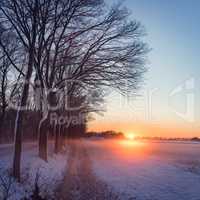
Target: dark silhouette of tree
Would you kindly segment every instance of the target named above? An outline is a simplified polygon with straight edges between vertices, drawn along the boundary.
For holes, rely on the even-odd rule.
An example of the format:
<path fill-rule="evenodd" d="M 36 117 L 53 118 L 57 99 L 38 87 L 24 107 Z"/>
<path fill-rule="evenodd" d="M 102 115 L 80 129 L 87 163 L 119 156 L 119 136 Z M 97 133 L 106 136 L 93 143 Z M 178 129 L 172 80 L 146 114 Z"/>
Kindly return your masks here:
<path fill-rule="evenodd" d="M 119 4 L 115 5 L 108 9 L 103 0 L 12 0 L 1 0 L 0 5 L 0 26 L 3 31 L 0 38 L 0 46 L 13 69 L 19 74 L 19 79 L 24 79 L 23 86 L 19 88 L 20 96 L 15 125 L 15 150 L 13 164 L 13 173 L 14 177 L 20 180 L 20 168 L 23 124 L 26 114 L 24 107 L 29 106 L 28 112 L 36 109 L 39 114 L 40 122 L 38 125 L 39 143 L 39 156 L 43 159 L 47 161 L 47 151 L 48 131 L 50 134 L 55 131 L 55 153 L 59 152 L 61 144 L 60 139 L 67 132 L 69 136 L 73 132 L 85 132 L 87 120 L 90 113 L 99 111 L 97 104 L 102 102 L 103 96 L 103 92 L 108 88 L 112 88 L 124 93 L 130 92 L 135 93 L 139 88 L 145 68 L 144 66 L 148 49 L 145 43 L 142 42 L 141 38 L 144 34 L 144 30 L 140 23 L 135 20 L 129 20 L 130 12 Z M 84 119 L 82 124 L 76 125 L 70 123 L 67 129 L 62 125 L 56 124 L 50 124 L 50 114 L 56 113 L 60 116 L 65 115 L 72 118 L 82 114 Z M 23 53 L 24 58 L 18 62 L 10 56 L 3 35 L 12 34 L 13 40 L 17 42 L 17 52 Z M 33 94 L 30 93 L 30 82 L 34 79 Z M 29 101 L 29 97 L 34 99 L 33 106 Z M 97 93 L 93 92 L 94 96 L 90 99 L 91 91 L 98 91 Z"/>
<path fill-rule="evenodd" d="M 57 47 L 57 51 L 52 56 L 51 50 L 47 51 L 50 56 L 49 62 L 46 66 L 48 73 L 44 72 L 46 83 L 50 88 L 54 87 L 60 90 L 68 83 L 68 95 L 81 86 L 93 89 L 96 88 L 108 86 L 119 90 L 123 93 L 128 91 L 135 92 L 137 91 L 141 77 L 145 70 L 144 67 L 145 56 L 148 50 L 145 44 L 141 42 L 140 38 L 143 34 L 143 27 L 136 21 L 128 21 L 129 12 L 118 5 L 111 8 L 110 12 L 99 12 L 97 17 L 96 15 L 92 16 L 85 12 L 84 17 L 82 17 L 80 22 L 68 30 L 67 26 L 63 30 L 62 35 L 58 37 L 61 45 Z M 98 4 L 98 11 L 102 10 L 102 4 Z"/>
<path fill-rule="evenodd" d="M 17 49 L 16 42 L 10 33 L 5 35 L 2 34 L 3 30 L 1 30 L 1 41 L 5 41 L 6 45 L 3 49 L 1 45 L 0 46 L 0 122 L 1 120 L 0 127 L 0 132 L 1 133 L 1 129 L 5 122 L 6 112 L 7 109 L 9 105 L 9 102 L 15 98 L 16 96 L 17 91 L 19 88 L 17 84 L 16 83 L 17 80 L 18 82 L 23 74 L 21 73 L 24 69 L 20 69 L 20 73 L 13 67 L 12 62 L 16 62 L 20 60 L 16 57 L 19 56 Z M 14 72 L 15 76 L 16 74 L 15 80 L 10 81 L 10 76 L 12 76 Z M 0 138 L 1 136 L 2 135 L 0 133 Z"/>
<path fill-rule="evenodd" d="M 29 87 L 29 82 L 31 78 L 33 72 L 34 62 L 34 55 L 36 44 L 38 24 L 37 18 L 38 14 L 38 6 L 39 0 L 32 1 L 14 0 L 3 0 L 0 2 L 0 6 L 1 26 L 5 27 L 5 32 L 9 32 L 12 31 L 15 36 L 19 46 L 23 48 L 27 58 L 26 64 L 27 63 L 24 76 L 24 85 L 22 91 L 19 107 L 17 113 L 15 125 L 15 148 L 13 164 L 13 173 L 14 177 L 20 180 L 20 166 L 22 143 L 22 134 L 23 128 L 22 126 L 24 110 L 21 108 L 25 107 L 28 99 Z M 6 45 L 1 39 L 0 44 L 6 53 L 5 48 Z M 18 68 L 15 63 L 14 65 L 17 70 Z"/>
<path fill-rule="evenodd" d="M 8 78 L 9 66 L 10 68 L 9 62 L 6 58 L 6 56 L 2 54 L 1 56 L 0 73 L 0 87 L 1 85 L 0 92 L 0 122 L 1 120 L 0 129 L 0 138 L 1 136 L 1 130 L 2 126 L 4 123 L 5 116 L 7 107 L 8 107 L 7 97 L 8 83 Z"/>

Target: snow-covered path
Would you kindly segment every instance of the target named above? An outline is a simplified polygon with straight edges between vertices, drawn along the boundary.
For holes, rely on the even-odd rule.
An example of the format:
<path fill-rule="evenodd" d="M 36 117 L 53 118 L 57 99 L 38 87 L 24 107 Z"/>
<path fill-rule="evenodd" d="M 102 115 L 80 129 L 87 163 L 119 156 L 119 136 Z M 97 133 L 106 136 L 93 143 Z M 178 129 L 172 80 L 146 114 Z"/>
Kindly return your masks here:
<path fill-rule="evenodd" d="M 88 155 L 88 151 L 90 150 L 90 146 L 86 146 L 85 142 L 83 141 L 69 141 L 68 144 L 69 151 L 68 154 L 68 163 L 64 180 L 59 192 L 60 195 L 56 199 L 63 200 L 116 200 L 118 199 L 116 195 L 109 190 L 107 186 L 94 175 L 92 171 L 90 159 Z"/>

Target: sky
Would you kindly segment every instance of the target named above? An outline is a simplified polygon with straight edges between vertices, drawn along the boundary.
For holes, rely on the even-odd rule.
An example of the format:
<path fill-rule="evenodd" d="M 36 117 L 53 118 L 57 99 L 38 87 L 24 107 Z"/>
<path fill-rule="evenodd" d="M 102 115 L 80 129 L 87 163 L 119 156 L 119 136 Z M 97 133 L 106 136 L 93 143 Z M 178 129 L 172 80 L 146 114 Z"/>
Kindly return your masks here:
<path fill-rule="evenodd" d="M 105 104 L 106 111 L 102 116 L 94 115 L 95 120 L 89 122 L 89 130 L 95 130 L 99 131 L 106 130 L 113 130 L 125 132 L 131 132 L 141 136 L 181 137 L 200 137 L 200 68 L 199 64 L 200 52 L 200 28 L 199 24 L 200 14 L 200 0 L 171 0 L 167 1 L 161 0 L 125 0 L 123 4 L 131 11 L 131 18 L 138 20 L 144 25 L 147 34 L 144 39 L 148 44 L 151 50 L 148 56 L 148 64 L 147 62 L 148 71 L 145 75 L 144 85 L 137 96 L 126 97 L 122 97 L 114 91 L 109 95 Z M 110 5 L 112 2 L 117 3 L 117 1 L 106 0 Z"/>

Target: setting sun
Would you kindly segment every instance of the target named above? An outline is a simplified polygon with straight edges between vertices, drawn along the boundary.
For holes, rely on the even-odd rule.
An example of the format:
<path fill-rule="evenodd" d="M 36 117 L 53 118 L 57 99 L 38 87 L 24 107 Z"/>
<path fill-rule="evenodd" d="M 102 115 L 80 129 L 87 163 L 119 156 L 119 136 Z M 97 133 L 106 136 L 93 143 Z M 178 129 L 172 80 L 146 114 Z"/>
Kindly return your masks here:
<path fill-rule="evenodd" d="M 135 134 L 133 133 L 127 133 L 124 135 L 126 139 L 133 140 L 135 139 Z"/>

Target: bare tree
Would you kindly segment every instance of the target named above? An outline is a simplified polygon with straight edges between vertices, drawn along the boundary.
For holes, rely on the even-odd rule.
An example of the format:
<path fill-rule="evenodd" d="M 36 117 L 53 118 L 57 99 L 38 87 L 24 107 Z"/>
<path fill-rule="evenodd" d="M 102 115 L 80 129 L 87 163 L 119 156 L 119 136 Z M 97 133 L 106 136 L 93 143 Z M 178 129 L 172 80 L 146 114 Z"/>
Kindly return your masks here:
<path fill-rule="evenodd" d="M 49 0 L 40 6 L 40 20 L 39 27 L 40 31 L 38 46 L 35 57 L 37 78 L 40 82 L 41 95 L 49 105 L 51 104 L 48 100 L 47 92 L 60 87 L 55 87 L 56 83 L 56 77 L 60 76 L 60 79 L 65 72 L 67 67 L 68 66 L 63 66 L 60 60 L 64 53 L 65 52 L 67 56 L 65 59 L 69 64 L 70 57 L 67 52 L 73 47 L 74 48 L 76 47 L 72 45 L 74 38 L 78 37 L 84 30 L 77 32 L 78 28 L 75 28 L 81 26 L 81 21 L 85 18 L 94 18 L 95 14 L 99 9 L 99 5 L 101 5 L 101 1 L 86 0 L 86 1 L 77 0 L 73 1 L 68 1 L 58 0 L 55 2 Z M 44 130 L 48 130 L 49 119 L 49 115 L 51 112 L 48 107 L 46 109 L 46 103 L 41 104 L 42 118 L 41 122 L 39 126 L 39 155 L 42 159 L 47 160 L 47 131 L 41 131 Z M 48 114 L 46 116 L 44 110 L 48 110 Z"/>
<path fill-rule="evenodd" d="M 42 88 L 46 86 L 52 88 L 53 81 L 55 72 L 55 68 L 58 56 L 58 52 L 63 43 L 63 36 L 66 31 L 69 24 L 75 18 L 73 27 L 81 16 L 84 17 L 86 7 L 92 15 L 93 8 L 101 1 L 88 0 L 86 1 L 77 0 L 73 1 L 69 0 L 60 0 L 54 1 L 50 0 L 46 1 L 34 0 L 1 0 L 0 5 L 1 27 L 4 27 L 4 32 L 12 31 L 17 39 L 19 45 L 23 48 L 27 58 L 27 63 L 24 76 L 24 86 L 22 91 L 20 103 L 16 118 L 15 139 L 15 151 L 13 165 L 13 175 L 20 181 L 20 163 L 21 155 L 22 133 L 23 112 L 22 108 L 26 106 L 29 90 L 29 82 L 33 73 L 34 67 L 35 67 L 38 78 L 41 82 L 41 86 Z M 6 45 L 1 39 L 0 44 L 7 55 L 5 47 Z M 19 67 L 10 59 L 14 67 L 19 71 Z M 46 80 L 46 85 L 44 84 L 44 80 Z M 76 15 L 78 11 L 80 15 Z M 51 52 L 55 52 L 53 56 Z M 45 76 L 41 75 L 45 74 Z"/>
<path fill-rule="evenodd" d="M 20 181 L 20 168 L 22 137 L 22 124 L 24 113 L 23 107 L 27 105 L 31 77 L 35 79 L 35 86 L 37 86 L 39 95 L 38 106 L 41 111 L 41 122 L 39 125 L 39 155 L 42 159 L 47 160 L 47 137 L 50 126 L 49 120 L 53 105 L 52 101 L 55 98 L 54 91 L 62 91 L 66 98 L 70 98 L 73 101 L 78 99 L 80 104 L 84 104 L 82 112 L 88 113 L 96 110 L 95 107 L 84 98 L 89 94 L 89 89 L 95 89 L 100 88 L 104 90 L 108 88 L 113 88 L 123 93 L 128 92 L 136 92 L 140 85 L 142 75 L 145 71 L 144 65 L 148 49 L 145 43 L 140 40 L 143 35 L 143 28 L 140 23 L 135 20 L 129 20 L 129 12 L 120 5 L 115 5 L 108 9 L 105 5 L 103 0 L 17 0 L 2 0 L 0 3 L 0 25 L 3 29 L 4 34 L 11 31 L 18 43 L 18 47 L 23 51 L 26 58 L 25 69 L 21 70 L 22 67 L 11 58 L 6 50 L 6 43 L 0 37 L 0 45 L 13 67 L 20 74 L 24 75 L 24 83 L 16 119 L 15 136 L 15 151 L 13 165 L 13 174 Z M 66 111 L 62 108 L 57 110 L 61 114 Z"/>
<path fill-rule="evenodd" d="M 42 33 L 37 59 L 36 70 L 41 83 L 42 90 L 62 89 L 68 83 L 69 96 L 72 91 L 77 89 L 77 81 L 81 82 L 82 87 L 93 88 L 108 86 L 119 90 L 123 93 L 128 91 L 135 92 L 137 91 L 142 75 L 145 70 L 144 66 L 145 60 L 145 56 L 148 50 L 146 45 L 140 39 L 143 34 L 143 27 L 136 21 L 128 21 L 129 13 L 126 9 L 122 8 L 118 5 L 114 6 L 108 11 L 105 10 L 104 5 L 102 1 L 81 1 L 77 0 L 72 2 L 66 1 L 57 1 L 56 6 L 47 1 L 41 12 L 46 11 L 42 21 L 40 24 Z M 40 132 L 39 147 L 40 157 L 46 160 L 47 132 Z M 47 115 L 43 123 L 48 125 L 49 115 Z M 45 92 L 42 92 L 44 97 Z"/>
<path fill-rule="evenodd" d="M 58 73 L 61 75 L 57 78 L 55 73 L 55 87 L 62 88 L 66 81 L 72 80 L 71 84 L 68 84 L 68 89 L 70 92 L 78 90 L 79 92 L 81 87 L 95 89 L 99 87 L 104 89 L 110 87 L 118 90 L 124 94 L 125 93 L 130 92 L 135 93 L 138 89 L 142 80 L 142 76 L 146 69 L 144 66 L 146 58 L 146 54 L 148 51 L 147 45 L 141 41 L 141 38 L 144 34 L 144 30 L 140 23 L 136 21 L 128 21 L 129 13 L 126 9 L 120 7 L 120 5 L 116 5 L 111 8 L 109 12 L 103 13 L 96 18 L 86 22 L 84 28 L 80 26 L 78 33 L 74 38 L 70 42 L 70 46 L 63 53 L 63 55 L 58 55 L 59 59 L 59 65 L 54 66 L 58 71 L 63 69 L 63 73 Z M 84 94 L 82 90 L 79 94 L 80 98 Z M 82 85 L 76 83 L 78 82 Z"/>
<path fill-rule="evenodd" d="M 12 62 L 17 62 L 20 60 L 17 58 L 19 55 L 17 52 L 17 47 L 15 41 L 12 36 L 13 35 L 9 33 L 4 36 L 1 35 L 1 39 L 6 43 L 6 46 L 3 48 L 0 47 L 0 97 L 0 122 L 1 120 L 0 128 L 0 133 L 1 131 L 1 126 L 3 126 L 6 113 L 6 111 L 9 105 L 9 101 L 10 101 L 15 97 L 17 89 L 18 89 L 18 85 L 17 83 L 23 75 L 24 74 L 20 73 L 24 70 L 21 67 L 20 71 L 22 71 L 19 73 L 16 71 L 12 64 Z M 13 73 L 17 74 L 14 78 Z"/>
<path fill-rule="evenodd" d="M 13 173 L 14 177 L 20 180 L 20 166 L 22 142 L 22 131 L 23 111 L 22 107 L 25 107 L 27 102 L 29 89 L 29 82 L 32 75 L 34 64 L 34 56 L 35 46 L 37 34 L 37 26 L 38 4 L 38 0 L 29 1 L 19 0 L 2 0 L 0 3 L 0 10 L 1 22 L 0 20 L 1 26 L 5 28 L 5 32 L 9 32 L 12 31 L 18 41 L 18 45 L 22 47 L 26 53 L 27 57 L 27 63 L 25 71 L 24 82 L 23 90 L 22 91 L 21 98 L 17 114 L 15 125 L 15 147 L 13 165 Z M 6 44 L 1 39 L 0 44 L 6 54 L 7 54 L 5 48 Z M 14 67 L 19 70 L 19 67 L 11 60 Z"/>
<path fill-rule="evenodd" d="M 1 85 L 0 92 L 0 122 L 1 120 L 0 129 L 0 134 L 1 132 L 1 128 L 4 123 L 5 114 L 6 112 L 6 108 L 8 107 L 7 96 L 6 98 L 7 93 L 6 92 L 8 89 L 8 78 L 9 66 L 10 66 L 6 58 L 5 59 L 5 55 L 2 55 L 0 69 L 0 87 Z M 1 138 L 1 133 L 0 136 Z"/>

